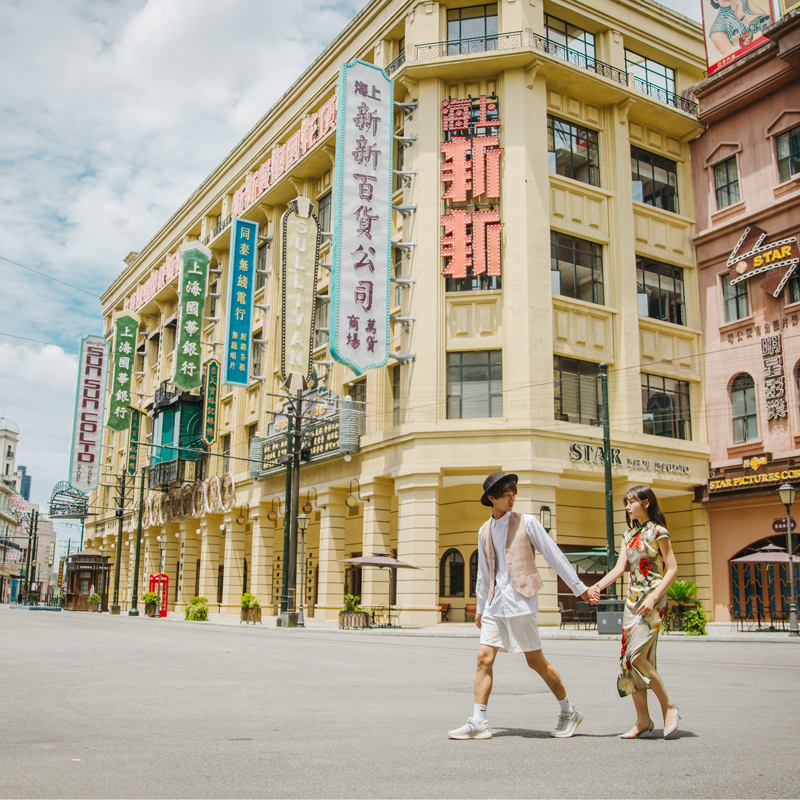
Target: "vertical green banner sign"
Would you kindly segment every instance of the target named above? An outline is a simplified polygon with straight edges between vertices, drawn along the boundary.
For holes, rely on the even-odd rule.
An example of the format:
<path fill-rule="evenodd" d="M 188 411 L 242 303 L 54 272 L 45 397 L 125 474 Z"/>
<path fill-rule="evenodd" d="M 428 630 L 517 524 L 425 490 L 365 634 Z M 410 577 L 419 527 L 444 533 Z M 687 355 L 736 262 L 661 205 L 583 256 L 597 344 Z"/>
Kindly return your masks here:
<path fill-rule="evenodd" d="M 217 421 L 217 404 L 220 373 L 220 363 L 216 360 L 211 360 L 207 364 L 204 411 L 203 424 L 203 439 L 206 444 L 212 445 L 216 439 Z"/>
<path fill-rule="evenodd" d="M 135 355 L 136 338 L 140 321 L 139 315 L 131 311 L 124 311 L 116 314 L 114 326 L 113 367 L 113 378 L 110 391 L 108 416 L 106 426 L 119 432 L 127 430 L 129 423 L 129 407 L 131 400 L 131 386 Z"/>
<path fill-rule="evenodd" d="M 177 338 L 173 369 L 172 384 L 185 391 L 199 388 L 202 382 L 200 337 L 202 325 L 202 317 L 206 298 L 209 263 L 212 255 L 210 250 L 198 242 L 192 242 L 180 246 L 179 251 L 182 263 L 179 284 L 179 305 L 177 325 Z"/>
<path fill-rule="evenodd" d="M 137 469 L 138 449 L 138 443 L 140 439 L 141 413 L 137 408 L 130 408 L 130 429 L 128 453 L 127 470 L 128 475 L 132 476 L 136 474 Z"/>

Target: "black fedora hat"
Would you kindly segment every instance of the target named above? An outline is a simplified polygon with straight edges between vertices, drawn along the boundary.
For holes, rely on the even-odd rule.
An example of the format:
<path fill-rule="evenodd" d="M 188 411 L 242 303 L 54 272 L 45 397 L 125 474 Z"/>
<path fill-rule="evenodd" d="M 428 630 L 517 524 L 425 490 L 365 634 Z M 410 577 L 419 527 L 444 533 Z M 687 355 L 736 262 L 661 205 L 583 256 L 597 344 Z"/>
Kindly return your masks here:
<path fill-rule="evenodd" d="M 506 474 L 501 471 L 497 471 L 489 475 L 485 480 L 483 484 L 484 493 L 481 498 L 481 504 L 488 507 L 492 506 L 491 502 L 488 497 L 489 492 L 495 488 L 499 488 L 500 484 L 511 482 L 518 482 L 518 476 L 515 474 Z"/>

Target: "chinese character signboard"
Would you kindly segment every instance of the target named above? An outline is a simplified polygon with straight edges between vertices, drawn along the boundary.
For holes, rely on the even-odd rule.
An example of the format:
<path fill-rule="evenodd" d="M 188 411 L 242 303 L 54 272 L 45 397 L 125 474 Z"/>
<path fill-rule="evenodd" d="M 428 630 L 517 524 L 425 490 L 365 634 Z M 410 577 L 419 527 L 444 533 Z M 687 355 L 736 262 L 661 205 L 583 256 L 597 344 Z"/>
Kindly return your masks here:
<path fill-rule="evenodd" d="M 115 317 L 114 354 L 114 366 L 113 379 L 111 387 L 108 417 L 106 425 L 114 430 L 121 432 L 127 430 L 129 423 L 129 407 L 131 400 L 130 394 L 135 355 L 136 337 L 140 320 L 138 314 L 130 311 L 123 311 Z"/>
<path fill-rule="evenodd" d="M 388 359 L 392 204 L 393 125 L 394 107 L 393 83 L 380 68 L 357 59 L 340 69 L 334 202 L 330 343 L 331 356 L 349 367 L 359 376 L 368 369 L 384 366 Z"/>
<path fill-rule="evenodd" d="M 767 242 L 767 232 L 757 226 L 753 225 L 747 227 L 728 258 L 727 265 L 730 271 L 731 286 L 756 276 L 763 276 L 760 285 L 764 291 L 778 297 L 789 279 L 795 274 L 800 263 L 800 249 L 797 236 L 790 236 L 780 240 Z"/>
<path fill-rule="evenodd" d="M 138 444 L 140 440 L 141 418 L 141 412 L 135 408 L 131 408 L 130 413 L 129 446 L 128 451 L 127 474 L 132 476 L 136 474 L 138 455 Z"/>
<path fill-rule="evenodd" d="M 297 388 L 306 388 L 312 377 L 312 356 L 316 302 L 316 289 L 318 273 L 318 256 L 321 239 L 318 220 L 313 211 L 313 205 L 307 198 L 299 197 L 291 203 L 290 209 L 283 215 L 282 228 L 282 260 L 281 264 L 282 316 L 281 377 L 290 392 Z"/>
<path fill-rule="evenodd" d="M 763 360 L 763 372 L 765 380 L 765 397 L 767 404 L 767 420 L 784 418 L 787 416 L 786 390 L 784 368 L 782 356 L 782 338 L 780 334 L 761 338 L 761 345 Z"/>
<path fill-rule="evenodd" d="M 258 242 L 258 223 L 234 217 L 232 224 L 229 267 L 228 298 L 225 344 L 225 360 L 223 366 L 223 383 L 238 386 L 247 386 L 249 382 L 251 355 L 251 334 L 256 258 Z"/>
<path fill-rule="evenodd" d="M 727 66 L 753 50 L 768 42 L 761 31 L 772 23 L 772 13 L 769 0 L 721 0 L 702 0 L 702 9 L 707 66 L 709 75 Z"/>
<path fill-rule="evenodd" d="M 205 393 L 203 423 L 203 441 L 209 445 L 213 444 L 216 439 L 217 425 L 217 406 L 220 372 L 220 366 L 219 362 L 214 360 L 207 362 L 205 382 Z"/>
<path fill-rule="evenodd" d="M 84 493 L 96 488 L 99 482 L 100 475 L 102 431 L 109 352 L 108 342 L 101 336 L 90 336 L 84 338 L 81 343 L 77 391 L 72 444 L 70 461 L 69 484 L 75 489 Z"/>
<path fill-rule="evenodd" d="M 447 210 L 440 220 L 443 231 L 440 254 L 446 260 L 442 274 L 454 279 L 466 279 L 478 276 L 499 277 L 501 273 L 501 233 L 503 226 L 498 208 L 500 195 L 500 158 L 504 149 L 499 147 L 498 131 L 500 123 L 497 98 L 482 96 L 476 99 L 451 99 L 442 101 L 443 135 L 440 177 L 446 188 L 442 196 Z"/>
<path fill-rule="evenodd" d="M 182 260 L 179 287 L 179 302 L 176 350 L 173 365 L 172 383 L 186 392 L 200 387 L 202 381 L 201 366 L 201 345 L 200 340 L 203 310 L 205 305 L 211 250 L 196 242 L 181 245 L 179 249 Z"/>

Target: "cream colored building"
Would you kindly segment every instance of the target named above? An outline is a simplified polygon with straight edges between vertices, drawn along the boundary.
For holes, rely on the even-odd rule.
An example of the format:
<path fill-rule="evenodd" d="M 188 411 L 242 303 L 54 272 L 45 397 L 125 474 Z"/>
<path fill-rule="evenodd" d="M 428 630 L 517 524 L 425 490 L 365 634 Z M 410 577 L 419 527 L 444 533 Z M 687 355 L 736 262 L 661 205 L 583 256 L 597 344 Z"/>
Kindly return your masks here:
<path fill-rule="evenodd" d="M 203 462 L 203 478 L 232 471 L 236 488 L 231 510 L 154 525 L 150 514 L 144 531 L 142 581 L 160 565 L 156 536 L 166 536 L 165 565 L 176 610 L 197 593 L 210 599 L 212 613 L 237 614 L 245 586 L 268 608 L 278 608 L 283 557 L 283 518 L 267 519 L 272 508 L 283 514 L 284 477 L 250 478 L 249 438 L 265 434 L 279 395 L 279 220 L 289 201 L 301 194 L 314 199 L 327 229 L 336 132 L 330 125 L 339 66 L 356 57 L 384 67 L 395 81 L 395 121 L 403 170 L 414 174 L 396 184 L 394 220 L 395 262 L 395 276 L 413 283 L 395 284 L 391 352 L 404 357 L 359 379 L 339 364 L 317 366 L 330 391 L 366 404 L 359 453 L 302 468 L 300 495 L 313 503 L 301 579 L 307 616 L 335 620 L 346 592 L 356 590 L 368 607 L 388 602 L 388 576 L 381 570 L 347 571 L 341 559 L 385 549 L 421 569 L 398 571 L 396 594 L 403 624 L 434 624 L 440 619 L 439 604 L 450 604 L 449 621 L 462 620 L 474 585 L 471 574 L 479 527 L 488 514 L 479 502 L 483 478 L 497 468 L 520 474 L 518 510 L 538 515 L 544 505 L 551 511 L 551 534 L 566 551 L 605 545 L 598 364 L 608 362 L 617 531 L 625 529 L 621 495 L 633 484 L 649 483 L 663 501 L 682 575 L 700 584 L 700 600 L 712 607 L 706 512 L 693 502 L 695 486 L 706 482 L 708 455 L 703 407 L 699 297 L 691 238 L 694 229 L 689 142 L 702 131 L 694 104 L 682 94 L 704 74 L 701 27 L 649 0 L 584 3 L 514 0 L 495 3 L 375 0 L 360 13 L 140 252 L 128 255 L 126 268 L 102 298 L 106 329 L 126 301 L 142 314 L 133 389 L 143 407 L 152 413 L 155 389 L 171 375 L 177 298 L 168 260 L 182 243 L 200 239 L 213 251 L 212 291 L 203 338 L 206 359 L 221 353 L 231 213 L 256 221 L 272 242 L 263 245 L 254 337 L 265 341 L 248 389 L 221 390 L 219 436 Z M 481 96 L 497 104 L 501 198 L 474 204 L 501 212 L 501 279 L 478 276 L 459 282 L 442 277 L 441 241 L 443 101 L 472 98 L 476 114 Z M 87 548 L 113 547 L 117 523 L 108 511 L 87 526 Z M 130 602 L 135 514 L 126 516 L 120 594 Z M 126 462 L 127 436 L 106 431 L 106 476 L 120 472 Z M 559 596 L 556 575 L 545 567 L 540 620 L 557 623 Z M 96 505 L 113 506 L 113 487 L 101 487 Z M 330 360 L 322 329 L 315 359 Z M 329 273 L 323 269 L 318 294 L 328 295 Z M 288 140 L 291 166 L 282 167 Z M 331 261 L 326 241 L 321 261 Z"/>

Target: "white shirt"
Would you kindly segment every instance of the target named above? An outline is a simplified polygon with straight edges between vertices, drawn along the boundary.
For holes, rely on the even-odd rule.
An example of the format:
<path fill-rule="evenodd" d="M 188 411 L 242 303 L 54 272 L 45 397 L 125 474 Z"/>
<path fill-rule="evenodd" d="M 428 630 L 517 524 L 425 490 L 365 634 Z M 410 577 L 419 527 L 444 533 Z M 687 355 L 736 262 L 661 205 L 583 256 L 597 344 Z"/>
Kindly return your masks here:
<path fill-rule="evenodd" d="M 488 572 L 487 558 L 483 548 L 483 539 L 479 539 L 479 560 L 476 586 L 477 604 L 477 613 L 501 617 L 519 616 L 538 612 L 538 593 L 529 598 L 522 596 L 513 587 L 505 558 L 505 548 L 510 514 L 506 513 L 499 519 L 491 518 L 491 534 L 495 555 L 496 578 L 494 594 L 487 608 L 486 603 L 491 585 L 491 577 Z M 522 522 L 528 537 L 536 552 L 541 554 L 547 563 L 563 580 L 576 597 L 587 591 L 587 586 L 581 581 L 572 565 L 546 532 L 537 519 L 530 515 L 523 515 Z"/>

